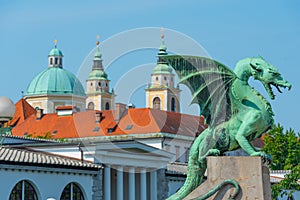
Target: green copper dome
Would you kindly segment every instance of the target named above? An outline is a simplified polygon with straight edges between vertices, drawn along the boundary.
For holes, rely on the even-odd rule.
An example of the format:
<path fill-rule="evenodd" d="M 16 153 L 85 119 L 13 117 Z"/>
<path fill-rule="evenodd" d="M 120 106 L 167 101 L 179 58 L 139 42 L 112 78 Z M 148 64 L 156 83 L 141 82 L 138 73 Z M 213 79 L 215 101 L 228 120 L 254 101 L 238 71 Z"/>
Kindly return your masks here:
<path fill-rule="evenodd" d="M 91 73 L 90 72 L 88 80 L 96 80 L 94 79 L 100 80 L 98 79 L 103 80 L 108 80 L 108 76 L 105 72 L 104 70 L 100 69 L 93 69 Z"/>
<path fill-rule="evenodd" d="M 48 56 L 63 56 L 62 52 L 60 51 L 62 50 L 60 50 L 55 47 L 56 48 L 54 48 L 50 51 Z"/>
<path fill-rule="evenodd" d="M 167 64 L 158 63 L 154 69 L 154 74 L 172 74 L 172 68 Z"/>
<path fill-rule="evenodd" d="M 62 68 L 54 67 L 50 67 L 39 74 L 33 79 L 29 85 L 25 94 L 25 96 L 38 95 L 52 94 L 59 95 L 68 95 L 85 96 L 85 92 L 82 85 L 78 79 L 70 72 Z"/>

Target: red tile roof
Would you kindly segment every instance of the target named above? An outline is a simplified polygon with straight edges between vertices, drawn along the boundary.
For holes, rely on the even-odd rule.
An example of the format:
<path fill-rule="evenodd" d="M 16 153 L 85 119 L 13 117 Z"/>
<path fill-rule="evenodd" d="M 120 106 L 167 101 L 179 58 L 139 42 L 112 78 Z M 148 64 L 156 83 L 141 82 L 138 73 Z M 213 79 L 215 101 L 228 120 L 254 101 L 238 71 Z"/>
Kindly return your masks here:
<path fill-rule="evenodd" d="M 148 108 L 131 108 L 125 111 L 119 122 L 115 121 L 114 111 L 110 110 L 101 111 L 95 110 L 88 110 L 84 112 L 76 112 L 68 116 L 59 116 L 56 114 L 44 114 L 41 119 L 36 119 L 36 110 L 27 103 L 26 100 L 22 99 L 16 103 L 16 111 L 14 116 L 10 123 L 13 126 L 12 133 L 17 136 L 32 135 L 32 137 L 43 136 L 41 137 L 49 136 L 56 139 L 61 138 L 77 138 L 101 136 L 123 135 L 130 134 L 130 135 L 156 133 L 164 133 L 175 134 L 194 137 L 195 135 L 200 133 L 206 128 L 203 117 L 189 115 L 185 114 L 152 109 Z M 261 137 L 253 142 L 254 146 L 261 148 L 264 144 Z M 100 123 L 96 122 L 96 113 L 100 112 L 102 113 Z M 70 109 L 73 108 L 64 106 L 63 109 L 67 108 Z"/>
<path fill-rule="evenodd" d="M 136 108 L 134 109 L 129 109 L 127 114 L 121 120 L 119 124 L 119 128 L 123 131 L 128 134 L 138 134 L 155 133 L 160 132 L 190 136 L 194 137 L 196 132 L 201 132 L 204 130 L 203 117 L 195 116 L 184 114 L 153 109 L 147 108 Z"/>
<path fill-rule="evenodd" d="M 36 113 L 36 111 L 26 100 L 22 99 L 21 99 L 14 105 L 16 106 L 16 110 L 14 115 L 11 121 L 10 120 L 10 125 L 12 126 L 16 126 L 16 125 L 21 123 L 25 121 L 28 117 Z"/>
<path fill-rule="evenodd" d="M 204 130 L 203 117 L 188 115 L 184 114 L 151 109 L 149 108 L 133 108 L 127 110 L 127 111 L 117 124 L 114 117 L 114 111 L 110 110 L 101 111 L 102 115 L 100 122 L 96 122 L 96 115 L 99 111 L 90 110 L 83 112 L 76 112 L 68 116 L 59 116 L 56 114 L 44 114 L 41 119 L 37 119 L 35 115 L 29 116 L 23 123 L 19 124 L 12 129 L 13 135 L 23 136 L 25 133 L 34 137 L 40 136 L 51 135 L 52 138 L 77 138 L 88 137 L 103 136 L 124 135 L 128 134 L 132 135 L 137 134 L 162 133 L 176 134 L 194 137 L 196 132 L 200 133 Z"/>

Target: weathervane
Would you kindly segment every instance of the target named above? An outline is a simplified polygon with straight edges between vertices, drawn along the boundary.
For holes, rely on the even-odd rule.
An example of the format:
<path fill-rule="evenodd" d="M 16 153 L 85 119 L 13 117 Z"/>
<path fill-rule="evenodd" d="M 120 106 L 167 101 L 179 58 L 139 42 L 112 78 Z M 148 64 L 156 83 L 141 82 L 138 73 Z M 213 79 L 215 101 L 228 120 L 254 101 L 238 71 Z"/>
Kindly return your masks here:
<path fill-rule="evenodd" d="M 96 44 L 98 47 L 100 43 L 99 40 L 100 36 L 98 34 L 96 37 Z"/>
<path fill-rule="evenodd" d="M 165 28 L 161 27 L 161 38 L 163 41 L 165 36 L 164 33 L 164 29 Z"/>

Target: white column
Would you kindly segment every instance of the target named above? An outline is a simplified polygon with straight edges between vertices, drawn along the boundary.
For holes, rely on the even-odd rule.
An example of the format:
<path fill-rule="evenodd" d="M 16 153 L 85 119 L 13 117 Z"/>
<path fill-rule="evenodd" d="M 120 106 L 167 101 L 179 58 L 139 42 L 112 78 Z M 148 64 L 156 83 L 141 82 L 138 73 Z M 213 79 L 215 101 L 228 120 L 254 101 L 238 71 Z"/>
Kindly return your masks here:
<path fill-rule="evenodd" d="M 153 172 L 152 170 L 150 173 L 150 185 L 151 183 L 150 188 L 150 199 L 153 200 L 157 200 L 157 172 L 155 168 Z"/>
<path fill-rule="evenodd" d="M 141 200 L 145 200 L 147 199 L 147 195 L 146 190 L 147 192 L 146 183 L 146 170 L 145 168 L 141 168 L 140 171 L 140 198 Z"/>
<path fill-rule="evenodd" d="M 104 199 L 107 200 L 111 200 L 111 172 L 110 165 L 105 165 L 104 172 Z"/>
<path fill-rule="evenodd" d="M 129 178 L 129 199 L 131 200 L 135 200 L 135 171 L 134 167 L 130 167 L 129 170 L 129 174 L 128 172 Z"/>
<path fill-rule="evenodd" d="M 122 166 L 118 166 L 117 169 L 117 199 L 119 200 L 123 200 L 123 168 Z"/>

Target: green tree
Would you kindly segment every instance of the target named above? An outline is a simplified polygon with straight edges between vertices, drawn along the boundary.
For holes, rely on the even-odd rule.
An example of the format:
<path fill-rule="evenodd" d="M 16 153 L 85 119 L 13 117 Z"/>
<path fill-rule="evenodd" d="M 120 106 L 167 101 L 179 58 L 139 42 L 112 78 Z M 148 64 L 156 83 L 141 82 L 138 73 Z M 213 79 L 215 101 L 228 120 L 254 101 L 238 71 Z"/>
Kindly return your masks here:
<path fill-rule="evenodd" d="M 272 198 L 275 199 L 280 195 L 285 195 L 291 196 L 293 191 L 300 190 L 300 186 L 297 182 L 300 178 L 300 151 L 299 132 L 295 134 L 294 130 L 290 129 L 284 132 L 283 127 L 279 124 L 273 127 L 264 137 L 264 141 L 265 145 L 262 150 L 271 155 L 273 159 L 269 169 L 274 170 L 291 170 L 291 173 L 285 176 L 284 180 L 277 183 L 272 186 Z M 290 192 L 285 191 L 290 189 Z"/>

